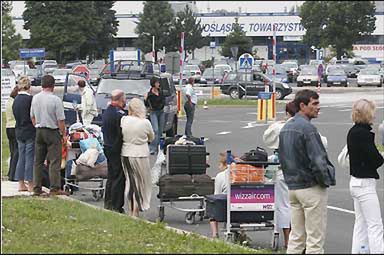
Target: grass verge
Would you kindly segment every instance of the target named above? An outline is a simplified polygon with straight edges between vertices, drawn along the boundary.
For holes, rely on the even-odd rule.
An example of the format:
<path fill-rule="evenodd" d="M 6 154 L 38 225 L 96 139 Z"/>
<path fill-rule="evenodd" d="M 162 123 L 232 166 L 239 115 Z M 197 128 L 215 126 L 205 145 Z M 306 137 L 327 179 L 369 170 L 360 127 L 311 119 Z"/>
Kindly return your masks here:
<path fill-rule="evenodd" d="M 4 253 L 127 253 L 164 253 L 168 254 L 177 253 L 198 253 L 202 254 L 223 253 L 265 253 L 267 250 L 253 250 L 234 245 L 230 245 L 220 240 L 208 240 L 194 234 L 190 235 L 181 235 L 165 228 L 163 223 L 150 224 L 141 220 L 137 220 L 111 212 L 98 210 L 73 201 L 64 200 L 57 198 L 45 199 L 20 197 L 3 199 L 2 245 Z"/>
<path fill-rule="evenodd" d="M 1 136 L 2 134 L 1 141 L 2 139 L 1 146 L 2 146 L 1 149 L 1 175 L 2 177 L 7 176 L 8 172 L 8 159 L 10 154 L 9 149 L 8 140 L 7 138 L 5 124 L 6 126 L 6 117 L 5 112 L 2 112 L 1 117 L 2 117 L 1 126 Z"/>
<path fill-rule="evenodd" d="M 380 144 L 375 145 L 377 146 L 377 148 L 380 152 L 384 152 L 384 145 Z"/>

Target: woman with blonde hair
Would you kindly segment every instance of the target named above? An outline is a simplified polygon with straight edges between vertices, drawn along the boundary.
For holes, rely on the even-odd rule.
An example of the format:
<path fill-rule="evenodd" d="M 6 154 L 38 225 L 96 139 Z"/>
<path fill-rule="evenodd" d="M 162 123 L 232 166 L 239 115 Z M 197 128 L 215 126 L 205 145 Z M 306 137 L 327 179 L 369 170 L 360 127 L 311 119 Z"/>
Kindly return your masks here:
<path fill-rule="evenodd" d="M 139 98 L 133 98 L 128 105 L 128 116 L 123 116 L 121 119 L 121 125 L 123 140 L 121 152 L 122 165 L 126 180 L 125 196 L 127 197 L 128 205 L 128 209 L 131 215 L 138 217 L 140 211 L 148 210 L 150 206 L 150 202 L 152 189 L 152 184 L 149 160 L 149 148 L 148 143 L 154 140 L 154 133 L 150 122 L 145 118 L 146 114 L 145 104 Z"/>
<path fill-rule="evenodd" d="M 355 124 L 349 131 L 347 137 L 347 142 L 350 164 L 350 191 L 354 202 L 355 218 L 352 245 L 352 254 L 359 253 L 363 247 L 369 250 L 369 253 L 377 253 L 384 254 L 384 249 L 383 226 L 381 215 L 379 201 L 376 190 L 376 181 L 379 177 L 377 170 L 384 162 L 384 159 L 377 149 L 374 142 L 375 134 L 371 132 L 375 111 L 375 103 L 365 99 L 360 99 L 353 104 L 352 109 L 352 119 Z"/>
<path fill-rule="evenodd" d="M 19 91 L 14 101 L 12 108 L 16 122 L 15 129 L 15 133 L 18 145 L 19 158 L 16 167 L 16 173 L 15 177 L 19 182 L 19 191 L 33 191 L 33 172 L 35 145 L 35 137 L 36 131 L 31 119 L 30 114 L 32 101 L 31 88 L 31 82 L 27 76 L 21 76 L 18 82 Z M 26 186 L 24 181 L 28 181 Z"/>

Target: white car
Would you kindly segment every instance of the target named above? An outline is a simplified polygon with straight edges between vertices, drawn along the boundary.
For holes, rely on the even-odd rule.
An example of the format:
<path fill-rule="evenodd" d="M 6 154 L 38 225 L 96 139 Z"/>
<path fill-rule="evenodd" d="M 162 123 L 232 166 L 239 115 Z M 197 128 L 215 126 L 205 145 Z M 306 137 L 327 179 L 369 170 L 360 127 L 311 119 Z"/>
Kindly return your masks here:
<path fill-rule="evenodd" d="M 219 65 L 215 65 L 215 69 L 222 69 L 222 70 L 227 72 L 231 72 L 232 70 L 231 66 L 227 64 L 217 64 Z"/>
<path fill-rule="evenodd" d="M 199 65 L 193 65 L 189 64 L 184 66 L 184 70 L 188 76 L 189 72 L 191 76 L 195 78 L 195 82 L 200 82 L 201 76 L 201 71 L 199 67 L 197 66 Z"/>
<path fill-rule="evenodd" d="M 27 75 L 28 70 L 30 69 L 28 65 L 15 65 L 12 70 L 13 70 L 14 73 L 16 77 L 17 78 L 22 75 Z"/>
<path fill-rule="evenodd" d="M 380 87 L 384 84 L 383 83 L 379 69 L 369 69 L 365 68 L 367 69 L 361 69 L 358 75 L 357 76 L 357 85 L 358 87 L 365 86 L 375 86 Z"/>
<path fill-rule="evenodd" d="M 316 86 L 319 84 L 319 79 L 316 68 L 307 68 L 309 67 L 302 69 L 297 79 L 297 87 L 307 86 L 311 85 Z"/>
<path fill-rule="evenodd" d="M 66 79 L 67 74 L 71 72 L 73 70 L 69 69 L 55 69 L 52 74 L 55 80 L 55 84 L 63 85 Z"/>

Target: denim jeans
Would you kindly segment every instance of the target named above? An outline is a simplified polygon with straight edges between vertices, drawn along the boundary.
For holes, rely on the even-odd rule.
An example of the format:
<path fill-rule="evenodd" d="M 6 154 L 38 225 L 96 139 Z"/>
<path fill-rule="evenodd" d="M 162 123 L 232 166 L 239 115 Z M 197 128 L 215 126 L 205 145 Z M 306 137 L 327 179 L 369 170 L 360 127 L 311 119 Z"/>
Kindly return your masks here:
<path fill-rule="evenodd" d="M 185 135 L 190 136 L 192 136 L 192 130 L 191 132 L 192 127 L 193 119 L 194 121 L 195 104 L 190 105 L 189 102 L 186 102 L 184 105 L 184 109 L 186 113 L 187 120 L 185 128 Z"/>
<path fill-rule="evenodd" d="M 359 253 L 361 246 L 363 245 L 368 248 L 370 254 L 384 254 L 384 249 L 383 226 L 379 201 L 376 190 L 376 180 L 373 178 L 356 178 L 351 175 L 350 186 L 350 192 L 354 202 L 355 217 L 355 221 L 353 233 L 352 248 L 352 253 Z"/>
<path fill-rule="evenodd" d="M 165 121 L 165 114 L 163 110 L 155 110 L 150 112 L 150 119 L 155 136 L 155 139 L 150 143 L 149 147 L 151 152 L 156 151 L 157 151 L 158 146 L 164 129 Z"/>
<path fill-rule="evenodd" d="M 32 181 L 33 179 L 33 174 L 34 156 L 34 152 L 35 140 L 34 139 L 30 139 L 26 141 L 17 140 L 18 144 L 18 148 L 19 156 L 16 168 L 15 180 L 19 180 Z"/>

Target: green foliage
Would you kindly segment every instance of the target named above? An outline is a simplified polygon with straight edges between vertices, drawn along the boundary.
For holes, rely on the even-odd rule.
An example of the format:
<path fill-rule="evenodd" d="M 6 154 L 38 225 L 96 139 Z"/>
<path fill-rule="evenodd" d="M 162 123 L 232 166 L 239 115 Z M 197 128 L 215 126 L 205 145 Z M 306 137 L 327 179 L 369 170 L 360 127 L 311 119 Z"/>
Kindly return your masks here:
<path fill-rule="evenodd" d="M 371 1 L 306 1 L 301 7 L 300 14 L 301 22 L 307 31 L 304 37 L 304 41 L 309 45 L 313 45 L 316 47 L 327 47 L 330 45 L 335 49 L 338 60 L 343 54 L 352 49 L 352 45 L 357 41 L 372 33 L 375 29 L 375 21 L 376 19 L 374 15 L 375 9 L 375 4 Z"/>
<path fill-rule="evenodd" d="M 170 28 L 172 24 L 172 20 L 174 15 L 170 4 L 166 1 L 145 1 L 144 4 L 143 13 L 139 15 L 139 24 L 135 27 L 135 32 L 139 35 L 137 40 L 136 47 L 141 49 L 145 53 L 152 52 L 152 36 L 155 36 L 155 52 L 163 49 L 163 47 L 169 48 L 168 47 L 170 32 Z M 157 54 L 155 58 L 157 61 Z"/>
<path fill-rule="evenodd" d="M 170 40 L 167 49 L 174 51 L 178 51 L 180 46 L 181 32 L 185 32 L 184 43 L 184 48 L 188 54 L 193 54 L 195 49 L 208 45 L 209 39 L 208 37 L 203 37 L 202 34 L 203 28 L 201 25 L 201 19 L 197 21 L 197 18 L 193 16 L 193 12 L 187 5 L 184 11 L 177 13 L 176 18 L 173 19 L 172 26 L 170 32 Z"/>
<path fill-rule="evenodd" d="M 114 11 L 109 10 L 113 5 L 113 1 L 101 3 L 93 1 L 26 1 L 23 16 L 25 22 L 24 27 L 26 30 L 30 30 L 31 38 L 29 43 L 29 47 L 42 47 L 46 48 L 48 58 L 54 57 L 59 63 L 70 59 L 83 58 L 87 55 L 93 53 L 97 48 L 97 55 L 103 55 L 107 51 L 106 46 L 113 34 L 116 34 L 117 26 L 116 18 L 114 16 Z"/>
<path fill-rule="evenodd" d="M 196 254 L 229 253 L 233 254 L 246 253 L 265 253 L 265 250 L 259 251 L 228 244 L 223 241 L 206 239 L 195 235 L 178 234 L 173 231 L 165 229 L 165 225 L 161 223 L 151 224 L 119 214 L 91 208 L 76 202 L 55 198 L 46 199 L 36 198 L 8 198 L 2 200 L 2 252 L 9 253 L 75 254 L 84 253 L 97 254 L 101 253 L 106 254 L 130 254 L 134 253 L 145 254 L 153 254 L 157 253 L 168 254 Z"/>
<path fill-rule="evenodd" d="M 2 9 L 2 58 L 6 64 L 9 60 L 13 60 L 18 58 L 18 50 L 22 45 L 22 38 L 20 34 L 16 34 L 16 30 L 14 25 L 12 22 L 12 18 L 10 14 L 12 9 L 12 1 L 1 1 Z"/>
<path fill-rule="evenodd" d="M 252 44 L 252 39 L 248 37 L 246 37 L 246 32 L 242 31 L 241 27 L 238 22 L 238 18 L 235 18 L 235 22 L 233 25 L 233 31 L 228 35 L 227 36 L 222 46 L 221 52 L 220 52 L 222 56 L 228 57 L 232 57 L 232 54 L 230 48 L 234 46 L 238 46 L 238 53 L 236 59 L 237 59 L 243 54 L 248 52 L 249 53 L 251 52 L 253 43 Z"/>

